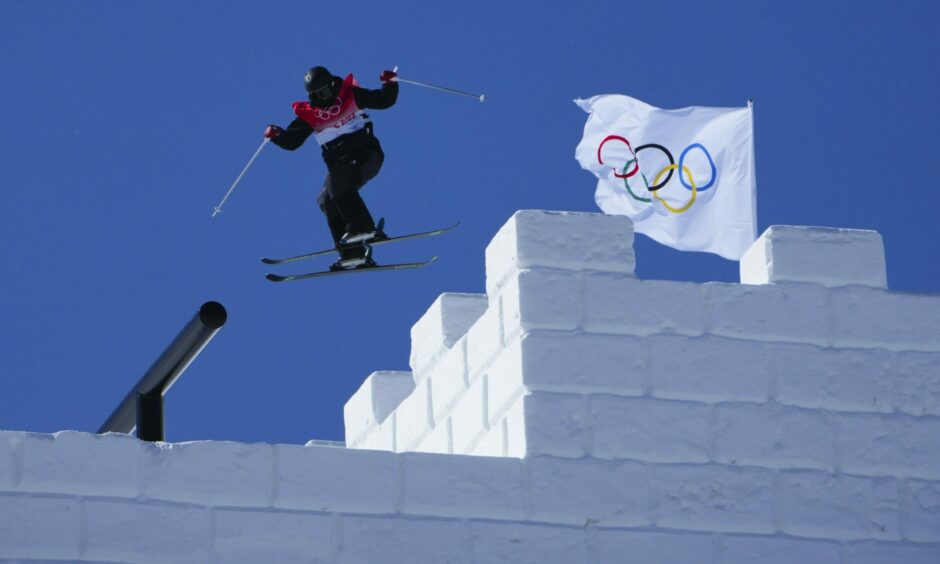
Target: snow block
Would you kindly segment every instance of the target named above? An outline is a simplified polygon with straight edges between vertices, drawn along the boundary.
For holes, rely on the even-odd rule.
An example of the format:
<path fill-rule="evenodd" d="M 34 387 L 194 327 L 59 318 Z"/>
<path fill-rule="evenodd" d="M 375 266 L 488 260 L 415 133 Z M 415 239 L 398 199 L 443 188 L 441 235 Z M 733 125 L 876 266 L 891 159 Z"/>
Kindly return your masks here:
<path fill-rule="evenodd" d="M 498 523 L 471 521 L 470 526 L 470 534 L 474 558 L 474 562 L 483 563 L 503 562 L 517 564 L 532 564 L 598 562 L 595 560 L 587 560 L 587 534 L 585 528 L 559 526 L 519 524 L 511 527 Z"/>
<path fill-rule="evenodd" d="M 786 472 L 781 474 L 779 487 L 780 531 L 802 537 L 848 540 L 869 539 L 900 539 L 898 481 L 888 478 L 868 478 L 812 472 Z"/>
<path fill-rule="evenodd" d="M 768 534 L 775 532 L 772 508 L 773 493 L 772 474 L 770 470 L 714 465 L 654 465 L 651 470 L 651 492 L 653 496 L 654 522 L 660 527 L 691 530 L 760 533 Z"/>
<path fill-rule="evenodd" d="M 770 284 L 786 282 L 804 282 L 833 287 L 852 285 L 861 285 L 882 288 L 887 288 L 884 248 L 881 235 L 877 231 L 820 227 L 778 226 L 769 227 L 752 245 L 740 259 L 740 279 L 742 284 Z"/>
<path fill-rule="evenodd" d="M 615 529 L 598 529 L 589 547 L 590 555 L 589 563 L 615 563 L 628 562 L 673 564 L 719 562 L 711 559 L 714 544 L 711 535 L 705 534 L 685 533 L 680 535 L 658 532 Z M 625 560 L 625 555 L 629 555 L 630 560 Z"/>
<path fill-rule="evenodd" d="M 503 332 L 501 306 L 498 298 L 477 321 L 472 325 L 467 334 L 467 353 L 468 377 L 471 381 L 483 374 L 488 366 L 504 349 L 505 342 Z"/>
<path fill-rule="evenodd" d="M 368 431 L 353 443 L 346 443 L 347 448 L 391 451 L 396 452 L 396 443 L 397 415 L 393 412 L 385 421 Z"/>
<path fill-rule="evenodd" d="M 721 538 L 719 548 L 720 557 L 717 562 L 730 562 L 772 564 L 816 563 L 839 563 L 841 558 L 841 547 L 837 542 L 804 540 L 781 537 L 725 535 Z"/>
<path fill-rule="evenodd" d="M 504 430 L 505 452 L 505 456 L 520 458 L 524 457 L 528 449 L 527 445 L 527 441 L 525 417 L 525 396 L 517 399 L 514 403 L 507 411 L 502 421 Z"/>
<path fill-rule="evenodd" d="M 451 421 L 448 419 L 435 424 L 435 426 L 424 436 L 416 447 L 411 450 L 418 452 L 441 454 L 454 454 Z"/>
<path fill-rule="evenodd" d="M 899 352 L 894 354 L 892 368 L 893 378 L 885 380 L 890 382 L 890 404 L 895 410 L 916 416 L 923 415 L 940 415 L 940 353 Z"/>
<path fill-rule="evenodd" d="M 833 416 L 838 427 L 837 448 L 841 451 L 843 472 L 862 475 L 902 476 L 940 480 L 940 419 L 932 417 L 913 417 L 902 415 L 890 415 L 864 414 L 858 415 L 841 414 Z"/>
<path fill-rule="evenodd" d="M 583 276 L 584 313 L 582 328 L 592 333 L 624 334 L 642 336 L 663 333 L 697 336 L 705 333 L 706 323 L 700 285 L 690 283 L 665 281 L 644 281 L 616 275 L 591 273 Z"/>
<path fill-rule="evenodd" d="M 648 472 L 644 464 L 630 461 L 610 461 L 585 458 L 579 460 L 546 456 L 533 456 L 524 461 L 529 482 L 528 486 L 531 493 L 532 516 L 540 521 L 564 523 L 578 526 L 593 525 L 603 527 L 643 527 L 651 524 L 649 507 Z"/>
<path fill-rule="evenodd" d="M 581 316 L 581 284 L 577 273 L 558 270 L 537 269 L 520 271 L 506 280 L 500 296 L 503 335 L 507 343 L 517 339 L 526 332 L 538 329 L 573 330 L 578 328 Z"/>
<path fill-rule="evenodd" d="M 436 424 L 446 417 L 450 410 L 469 385 L 467 362 L 467 338 L 461 338 L 429 371 L 428 377 L 431 381 L 431 401 L 433 409 L 432 415 Z"/>
<path fill-rule="evenodd" d="M 936 564 L 940 559 L 940 544 L 913 545 L 908 543 L 891 543 L 866 541 L 848 544 L 845 553 L 847 558 L 842 561 L 848 564 L 883 564 L 888 563 L 921 564 Z"/>
<path fill-rule="evenodd" d="M 831 292 L 831 321 L 834 347 L 878 347 L 894 350 L 929 351 L 940 352 L 940 295 L 924 295 L 906 294 L 870 288 L 854 287 Z"/>
<path fill-rule="evenodd" d="M 484 377 L 476 379 L 455 405 L 450 416 L 453 452 L 459 454 L 465 454 L 469 452 L 488 430 L 487 395 L 488 377 Z"/>
<path fill-rule="evenodd" d="M 586 422 L 586 399 L 580 395 L 533 392 L 522 397 L 525 425 L 526 456 L 548 454 L 560 457 L 581 458 L 587 454 L 587 437 L 585 433 Z"/>
<path fill-rule="evenodd" d="M 140 561 L 143 555 L 148 562 L 203 563 L 209 560 L 210 517 L 208 509 L 189 505 L 167 504 L 143 504 L 128 500 L 87 500 L 84 505 L 85 531 L 83 559 L 97 559 L 110 561 L 133 562 Z M 154 530 L 158 525 L 160 534 L 154 534 Z"/>
<path fill-rule="evenodd" d="M 507 428 L 506 417 L 504 416 L 489 426 L 489 427 L 475 443 L 471 449 L 462 454 L 470 454 L 478 456 L 501 457 L 507 457 L 506 440 Z"/>
<path fill-rule="evenodd" d="M 922 542 L 940 542 L 940 482 L 927 482 L 916 480 L 910 480 L 902 485 L 903 496 L 902 509 L 902 531 L 905 539 Z"/>
<path fill-rule="evenodd" d="M 78 560 L 81 531 L 79 503 L 75 497 L 47 497 L 0 494 L 0 558 L 33 558 Z"/>
<path fill-rule="evenodd" d="M 0 431 L 0 492 L 12 490 L 14 482 L 14 451 L 16 447 L 22 440 L 24 434 L 4 431 Z"/>
<path fill-rule="evenodd" d="M 486 391 L 486 420 L 488 424 L 494 424 L 516 400 L 526 392 L 522 362 L 521 347 L 517 344 L 509 348 L 490 365 L 485 374 L 487 380 Z"/>
<path fill-rule="evenodd" d="M 826 346 L 830 343 L 829 295 L 837 293 L 820 286 L 808 284 L 800 284 L 753 286 L 718 283 L 706 283 L 702 288 L 707 314 L 709 318 L 709 332 L 715 335 L 743 339 L 782 342 L 798 342 Z"/>
<path fill-rule="evenodd" d="M 438 456 L 420 453 L 402 454 L 403 500 L 401 509 L 404 513 L 428 516 L 523 520 L 525 516 L 521 467 L 520 461 L 514 459 L 460 456 Z"/>
<path fill-rule="evenodd" d="M 627 398 L 615 396 L 591 396 L 589 406 L 592 443 L 591 454 L 596 458 L 631 459 L 654 462 L 707 462 L 709 458 L 709 448 L 711 440 L 709 406 L 697 403 L 659 400 L 647 398 Z"/>
<path fill-rule="evenodd" d="M 659 335 L 647 338 L 645 342 L 648 349 L 648 377 L 651 395 L 661 398 L 715 403 L 725 401 L 765 402 L 772 396 L 772 376 L 767 363 L 772 346 L 764 343 L 710 336 L 694 339 L 668 335 Z"/>
<path fill-rule="evenodd" d="M 642 339 L 629 336 L 603 335 L 537 330 L 525 334 L 521 341 L 521 370 L 527 390 L 569 393 L 611 393 L 619 395 L 635 396 L 644 395 L 644 378 L 647 368 L 646 342 Z"/>
<path fill-rule="evenodd" d="M 430 385 L 430 380 L 424 380 L 416 386 L 414 391 L 400 403 L 395 412 L 395 447 L 398 452 L 404 452 L 413 450 L 433 427 Z"/>
<path fill-rule="evenodd" d="M 344 516 L 340 519 L 338 528 L 342 534 L 335 558 L 326 562 L 340 564 L 429 562 L 439 563 L 459 563 L 468 561 L 464 544 L 464 526 L 459 520 L 402 518 L 396 519 L 362 516 Z"/>
<path fill-rule="evenodd" d="M 402 372 L 382 371 L 372 373 L 365 381 L 359 389 L 347 402 L 344 407 L 345 436 L 347 444 L 354 446 L 360 442 L 370 430 L 383 422 L 388 416 L 416 387 L 411 372 Z"/>
<path fill-rule="evenodd" d="M 160 443 L 146 445 L 141 461 L 142 494 L 148 498 L 189 503 L 196 503 L 262 507 L 270 505 L 273 493 L 273 448 L 267 444 L 258 447 L 248 444 L 229 442 L 200 441 L 180 444 Z"/>
<path fill-rule="evenodd" d="M 214 540 L 212 550 L 212 561 L 229 563 L 272 562 L 312 562 L 331 562 L 333 555 L 331 516 L 305 513 L 231 510 L 218 510 L 214 517 Z"/>
<path fill-rule="evenodd" d="M 70 431 L 63 431 L 52 435 L 26 434 L 20 446 L 21 470 L 20 490 L 36 492 L 65 493 L 76 495 L 99 495 L 121 497 L 136 497 L 140 492 L 139 466 L 145 443 L 130 435 L 111 433 L 104 435 L 95 435 Z"/>
<path fill-rule="evenodd" d="M 896 388 L 901 380 L 893 375 L 891 352 L 881 349 L 843 349 L 793 344 L 777 344 L 768 350 L 767 364 L 774 378 L 776 393 L 775 399 L 781 404 L 838 411 L 890 412 L 895 409 Z M 923 378 L 910 378 L 911 381 L 923 382 Z"/>
<path fill-rule="evenodd" d="M 725 403 L 715 407 L 716 426 L 715 460 L 722 463 L 748 465 L 780 469 L 803 468 L 833 471 L 835 466 L 834 434 L 825 414 L 818 411 L 800 409 L 773 404 Z"/>
<path fill-rule="evenodd" d="M 394 453 L 347 449 L 339 447 L 275 445 L 274 449 L 277 461 L 276 494 L 272 505 L 277 508 L 298 510 L 334 512 L 350 512 L 368 514 L 389 514 L 395 512 L 397 498 L 396 477 L 398 459 Z"/>
<path fill-rule="evenodd" d="M 411 350 L 410 363 L 416 383 L 426 377 L 426 370 L 438 360 L 461 338 L 483 313 L 487 306 L 487 296 L 480 294 L 445 293 L 440 295 L 421 318 L 411 329 Z"/>
<path fill-rule="evenodd" d="M 491 299 L 498 294 L 505 279 L 518 270 L 540 267 L 578 271 L 593 270 L 633 275 L 635 264 L 633 245 L 634 234 L 632 221 L 624 216 L 588 213 L 523 210 L 515 213 L 501 228 L 486 249 L 486 290 Z"/>

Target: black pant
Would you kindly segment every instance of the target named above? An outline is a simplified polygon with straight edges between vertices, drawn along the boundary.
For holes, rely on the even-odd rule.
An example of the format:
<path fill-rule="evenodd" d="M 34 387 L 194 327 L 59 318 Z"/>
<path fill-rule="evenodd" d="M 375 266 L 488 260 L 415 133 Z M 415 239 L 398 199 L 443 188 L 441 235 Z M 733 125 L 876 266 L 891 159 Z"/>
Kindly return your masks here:
<path fill-rule="evenodd" d="M 333 240 L 337 243 L 346 232 L 355 233 L 374 230 L 374 221 L 358 191 L 370 180 L 378 174 L 384 160 L 384 154 L 375 138 L 369 135 L 371 142 L 357 147 L 341 147 L 343 153 L 337 153 L 339 149 L 324 153 L 324 158 L 329 169 L 317 202 L 326 217 Z"/>

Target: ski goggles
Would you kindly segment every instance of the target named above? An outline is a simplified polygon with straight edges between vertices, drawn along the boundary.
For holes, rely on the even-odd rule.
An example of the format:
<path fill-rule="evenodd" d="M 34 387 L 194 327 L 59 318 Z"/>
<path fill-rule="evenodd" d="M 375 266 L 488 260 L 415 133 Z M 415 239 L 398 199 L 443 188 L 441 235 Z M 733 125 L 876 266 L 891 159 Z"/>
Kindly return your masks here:
<path fill-rule="evenodd" d="M 328 101 L 332 99 L 334 95 L 333 86 L 328 84 L 319 88 L 308 91 L 308 94 L 311 99 L 315 99 L 321 101 Z"/>

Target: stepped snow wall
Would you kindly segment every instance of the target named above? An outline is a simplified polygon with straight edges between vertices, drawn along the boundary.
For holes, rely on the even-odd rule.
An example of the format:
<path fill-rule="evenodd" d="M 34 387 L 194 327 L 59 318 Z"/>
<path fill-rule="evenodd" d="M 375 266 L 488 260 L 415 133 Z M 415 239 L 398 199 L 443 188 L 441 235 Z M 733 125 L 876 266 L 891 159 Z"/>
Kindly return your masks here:
<path fill-rule="evenodd" d="M 11 561 L 374 562 L 854 562 L 940 562 L 940 296 L 903 294 L 887 290 L 882 239 L 872 231 L 779 226 L 768 229 L 741 261 L 741 284 L 640 280 L 635 277 L 631 224 L 626 218 L 596 214 L 526 211 L 515 214 L 486 248 L 486 295 L 442 294 L 412 329 L 411 372 L 374 372 L 345 406 L 347 448 L 317 444 L 303 446 L 223 443 L 147 444 L 119 435 L 0 433 L 0 558 Z"/>

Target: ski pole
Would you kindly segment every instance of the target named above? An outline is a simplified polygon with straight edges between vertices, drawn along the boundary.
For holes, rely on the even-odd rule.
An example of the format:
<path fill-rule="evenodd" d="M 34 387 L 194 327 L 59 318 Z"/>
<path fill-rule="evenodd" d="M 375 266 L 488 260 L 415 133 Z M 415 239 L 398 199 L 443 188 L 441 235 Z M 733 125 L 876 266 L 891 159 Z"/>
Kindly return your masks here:
<path fill-rule="evenodd" d="M 478 95 L 458 90 L 422 82 L 405 79 L 398 77 L 397 80 L 401 82 L 424 87 L 454 94 L 478 99 L 481 103 L 485 101 L 485 95 Z M 393 68 L 396 73 L 397 71 L 397 66 Z"/>
<path fill-rule="evenodd" d="M 259 147 L 243 169 L 225 195 L 220 203 L 214 208 L 212 217 L 214 217 L 220 213 L 222 207 L 233 191 L 261 151 L 270 140 L 266 137 Z"/>

